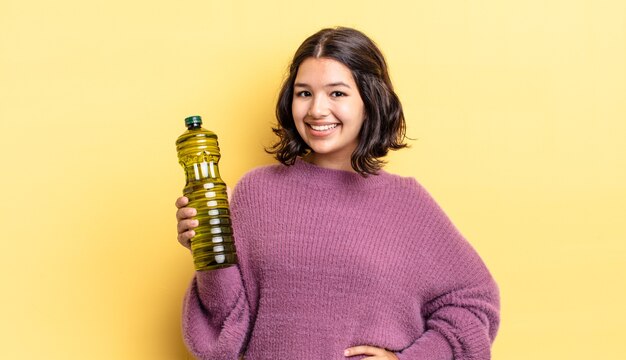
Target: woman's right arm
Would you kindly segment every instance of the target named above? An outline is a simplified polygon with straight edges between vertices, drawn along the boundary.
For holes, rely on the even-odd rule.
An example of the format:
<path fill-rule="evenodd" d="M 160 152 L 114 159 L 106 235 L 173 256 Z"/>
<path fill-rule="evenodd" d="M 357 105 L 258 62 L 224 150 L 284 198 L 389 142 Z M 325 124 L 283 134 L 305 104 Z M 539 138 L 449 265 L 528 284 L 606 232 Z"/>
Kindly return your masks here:
<path fill-rule="evenodd" d="M 238 265 L 222 269 L 205 271 L 197 271 L 188 289 L 184 299 L 182 324 L 184 340 L 189 350 L 200 359 L 237 359 L 243 349 L 249 323 L 249 310 L 240 272 Z M 176 200 L 178 227 L 178 240 L 183 246 L 190 248 L 189 243 L 194 234 L 193 229 L 197 226 L 197 222 L 191 218 L 196 214 L 195 209 L 186 207 L 188 200 L 185 196 Z"/>

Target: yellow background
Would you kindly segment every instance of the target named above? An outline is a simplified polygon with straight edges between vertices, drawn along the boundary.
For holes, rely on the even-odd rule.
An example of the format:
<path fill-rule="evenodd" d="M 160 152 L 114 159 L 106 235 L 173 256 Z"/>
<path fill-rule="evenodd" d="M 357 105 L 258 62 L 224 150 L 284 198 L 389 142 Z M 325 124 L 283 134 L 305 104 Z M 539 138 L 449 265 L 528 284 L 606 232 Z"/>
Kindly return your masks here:
<path fill-rule="evenodd" d="M 404 105 L 412 148 L 390 155 L 388 171 L 415 177 L 425 185 L 482 256 L 501 286 L 503 323 L 493 350 L 495 359 L 625 359 L 626 279 L 626 2 L 620 0 L 438 1 L 146 1 L 55 1 L 1 0 L 0 5 L 0 187 L 1 255 L 0 359 L 188 359 L 180 334 L 181 299 L 193 271 L 190 255 L 176 241 L 174 202 L 185 182 L 175 154 L 174 140 L 184 130 L 183 117 L 199 113 L 220 137 L 223 177 L 232 186 L 249 168 L 274 162 L 262 149 L 272 141 L 273 109 L 277 91 L 293 52 L 305 37 L 325 26 L 343 25 L 357 27 L 371 36 L 386 54 L 395 86 Z"/>

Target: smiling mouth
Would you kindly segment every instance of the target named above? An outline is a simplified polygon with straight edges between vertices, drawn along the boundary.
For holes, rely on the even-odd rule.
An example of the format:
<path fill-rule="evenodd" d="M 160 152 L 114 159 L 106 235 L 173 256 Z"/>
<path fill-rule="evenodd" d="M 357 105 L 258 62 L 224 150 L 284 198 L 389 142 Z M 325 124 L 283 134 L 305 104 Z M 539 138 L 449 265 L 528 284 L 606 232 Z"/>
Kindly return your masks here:
<path fill-rule="evenodd" d="M 336 124 L 321 125 L 317 125 L 307 124 L 309 127 L 316 131 L 327 131 L 337 127 L 340 124 L 338 124 L 334 123 Z"/>

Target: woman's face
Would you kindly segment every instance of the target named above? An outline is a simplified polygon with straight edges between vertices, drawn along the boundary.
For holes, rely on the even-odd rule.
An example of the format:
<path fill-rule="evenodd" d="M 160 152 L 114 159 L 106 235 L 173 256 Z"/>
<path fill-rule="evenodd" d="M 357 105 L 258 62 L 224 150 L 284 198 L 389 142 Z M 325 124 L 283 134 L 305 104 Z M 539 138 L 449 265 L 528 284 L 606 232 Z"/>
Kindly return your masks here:
<path fill-rule="evenodd" d="M 292 103 L 292 113 L 298 133 L 306 143 L 314 151 L 313 158 L 315 163 L 322 164 L 333 164 L 337 167 L 347 168 L 345 164 L 350 164 L 350 158 L 358 143 L 358 136 L 364 120 L 365 111 L 363 102 L 350 69 L 343 64 L 335 60 L 327 58 L 315 58 L 311 57 L 303 61 L 299 67 L 294 84 L 294 93 Z"/>

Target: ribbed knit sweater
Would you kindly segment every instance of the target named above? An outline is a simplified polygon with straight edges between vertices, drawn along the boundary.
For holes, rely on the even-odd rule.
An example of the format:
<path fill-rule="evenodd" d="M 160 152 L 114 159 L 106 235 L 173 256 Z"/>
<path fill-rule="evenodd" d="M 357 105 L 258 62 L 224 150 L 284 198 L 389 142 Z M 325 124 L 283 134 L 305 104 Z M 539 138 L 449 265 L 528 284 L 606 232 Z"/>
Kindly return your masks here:
<path fill-rule="evenodd" d="M 239 264 L 228 268 L 196 273 L 185 297 L 183 313 L 183 330 L 185 342 L 192 353 L 200 359 L 236 359 L 242 354 L 246 360 L 267 359 L 344 359 L 343 350 L 351 346 L 368 345 L 384 348 L 395 353 L 400 360 L 490 359 L 490 349 L 499 325 L 499 294 L 497 286 L 482 260 L 423 187 L 413 178 L 397 176 L 383 171 L 365 178 L 355 173 L 318 167 L 298 158 L 293 166 L 273 165 L 254 169 L 242 177 L 234 190 L 231 207 Z M 361 359 L 366 356 L 354 356 L 349 359 Z"/>

